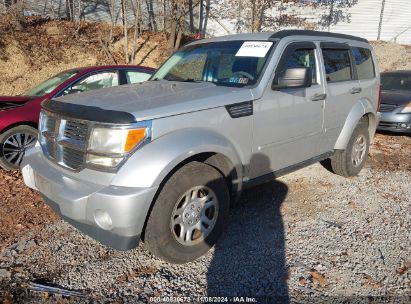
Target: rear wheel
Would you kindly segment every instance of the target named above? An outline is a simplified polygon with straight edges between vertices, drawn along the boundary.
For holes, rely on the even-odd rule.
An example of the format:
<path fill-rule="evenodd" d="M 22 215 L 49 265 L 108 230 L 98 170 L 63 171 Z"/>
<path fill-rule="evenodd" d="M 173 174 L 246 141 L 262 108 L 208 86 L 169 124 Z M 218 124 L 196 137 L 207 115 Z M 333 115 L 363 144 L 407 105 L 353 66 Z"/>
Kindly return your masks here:
<path fill-rule="evenodd" d="M 335 153 L 331 159 L 331 167 L 333 172 L 339 175 L 347 177 L 356 175 L 360 172 L 364 165 L 368 156 L 370 141 L 368 129 L 368 124 L 366 120 L 361 120 L 357 126 L 354 130 L 350 140 L 345 150 L 339 150 Z"/>
<path fill-rule="evenodd" d="M 177 170 L 164 185 L 155 202 L 146 226 L 144 240 L 147 247 L 153 254 L 171 263 L 184 263 L 192 261 L 206 253 L 216 242 L 222 232 L 229 209 L 229 193 L 225 179 L 216 169 L 203 163 L 197 162 L 191 162 Z"/>
<path fill-rule="evenodd" d="M 26 150 L 34 146 L 36 142 L 37 138 L 37 129 L 30 126 L 20 125 L 22 126 L 17 126 L 6 131 L 0 135 L 0 167 L 6 170 L 15 170 L 19 169 L 19 167 L 24 157 Z"/>

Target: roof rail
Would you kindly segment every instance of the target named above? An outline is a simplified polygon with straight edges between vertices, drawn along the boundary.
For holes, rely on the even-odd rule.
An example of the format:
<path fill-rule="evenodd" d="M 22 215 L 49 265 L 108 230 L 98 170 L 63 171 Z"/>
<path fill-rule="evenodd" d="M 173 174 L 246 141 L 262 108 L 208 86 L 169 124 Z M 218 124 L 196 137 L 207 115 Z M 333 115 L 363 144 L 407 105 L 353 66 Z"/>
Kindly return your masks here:
<path fill-rule="evenodd" d="M 360 37 L 343 34 L 338 33 L 326 32 L 322 31 L 302 30 L 283 30 L 276 32 L 270 36 L 270 38 L 275 39 L 281 39 L 290 36 L 302 35 L 307 36 L 318 36 L 329 37 L 347 39 L 351 40 L 355 40 L 368 43 L 368 40 Z"/>

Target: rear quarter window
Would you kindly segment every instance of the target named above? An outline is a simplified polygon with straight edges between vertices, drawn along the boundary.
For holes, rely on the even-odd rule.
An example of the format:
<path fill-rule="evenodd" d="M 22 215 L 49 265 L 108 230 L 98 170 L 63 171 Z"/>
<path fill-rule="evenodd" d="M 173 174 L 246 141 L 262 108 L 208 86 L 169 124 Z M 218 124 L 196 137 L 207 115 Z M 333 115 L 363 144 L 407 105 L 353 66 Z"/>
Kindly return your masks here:
<path fill-rule="evenodd" d="M 375 70 L 372 58 L 371 50 L 365 48 L 353 47 L 352 49 L 352 53 L 355 61 L 357 73 L 359 79 L 371 79 L 375 77 Z"/>
<path fill-rule="evenodd" d="M 335 82 L 348 81 L 353 79 L 353 75 L 350 58 L 349 49 L 322 49 L 322 54 L 323 54 L 326 77 L 327 82 Z"/>

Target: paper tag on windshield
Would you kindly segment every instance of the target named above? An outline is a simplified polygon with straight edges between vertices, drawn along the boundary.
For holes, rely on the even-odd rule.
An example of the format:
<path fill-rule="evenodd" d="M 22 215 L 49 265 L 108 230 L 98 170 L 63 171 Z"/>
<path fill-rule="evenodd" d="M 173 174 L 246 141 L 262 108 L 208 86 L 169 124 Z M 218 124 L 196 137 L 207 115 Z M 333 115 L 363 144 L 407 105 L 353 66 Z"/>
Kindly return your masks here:
<path fill-rule="evenodd" d="M 240 57 L 265 57 L 266 55 L 273 43 L 272 42 L 256 41 L 248 41 L 243 43 L 241 47 L 238 51 L 235 56 Z"/>

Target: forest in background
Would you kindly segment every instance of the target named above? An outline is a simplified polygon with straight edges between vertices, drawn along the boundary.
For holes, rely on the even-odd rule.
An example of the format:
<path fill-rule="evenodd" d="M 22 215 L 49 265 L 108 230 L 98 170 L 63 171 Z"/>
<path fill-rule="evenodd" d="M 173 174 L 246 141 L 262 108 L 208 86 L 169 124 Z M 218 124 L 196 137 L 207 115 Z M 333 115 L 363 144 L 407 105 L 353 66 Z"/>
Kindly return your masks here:
<path fill-rule="evenodd" d="M 42 14 L 71 21 L 75 24 L 74 35 L 78 35 L 81 28 L 81 23 L 85 21 L 88 14 L 94 11 L 101 11 L 107 14 L 106 23 L 111 24 L 111 28 L 102 35 L 103 42 L 109 48 L 116 38 L 113 33 L 116 25 L 122 25 L 122 33 L 125 40 L 124 57 L 126 62 L 132 62 L 132 53 L 128 44 L 130 40 L 134 41 L 140 37 L 144 31 L 166 34 L 167 40 L 167 48 L 170 53 L 179 48 L 185 39 L 201 38 L 206 36 L 208 26 L 211 19 L 224 28 L 223 20 L 235 20 L 235 32 L 255 32 L 278 29 L 284 27 L 296 27 L 308 29 L 326 30 L 332 25 L 342 21 L 349 21 L 350 17 L 347 9 L 358 3 L 358 0 L 57 0 L 45 2 L 37 1 L 37 6 L 45 6 Z M 0 13 L 3 20 L 7 20 L 9 30 L 22 30 L 24 26 L 24 16 L 32 13 L 33 1 L 25 0 L 5 0 L 0 9 Z M 320 14 L 318 21 L 314 24 L 294 11 L 293 9 L 302 7 L 316 8 Z M 47 2 L 49 6 L 46 11 Z"/>

